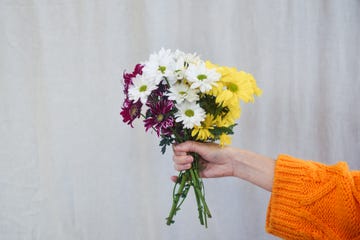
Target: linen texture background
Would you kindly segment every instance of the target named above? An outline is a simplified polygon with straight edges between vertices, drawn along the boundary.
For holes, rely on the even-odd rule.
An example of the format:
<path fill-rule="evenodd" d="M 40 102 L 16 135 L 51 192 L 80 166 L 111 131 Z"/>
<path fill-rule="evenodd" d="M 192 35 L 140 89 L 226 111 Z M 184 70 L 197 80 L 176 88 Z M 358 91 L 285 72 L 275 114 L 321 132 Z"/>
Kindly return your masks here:
<path fill-rule="evenodd" d="M 233 140 L 233 145 L 275 158 L 281 153 L 331 164 L 346 160 L 353 169 L 360 169 L 360 93 L 360 0 L 294 1 L 278 0 L 266 1 L 226 0 L 222 1 L 208 0 L 191 1 L 187 0 L 109 0 L 105 1 L 39 0 L 0 0 L 0 240 L 35 240 L 157 239 L 277 239 L 264 231 L 266 211 L 270 194 L 238 179 L 228 178 L 205 180 L 206 198 L 213 215 L 207 230 L 198 224 L 195 201 L 191 193 L 170 227 L 164 224 L 171 205 L 172 182 L 168 178 L 174 174 L 171 151 L 161 155 L 156 134 L 145 133 L 140 121 L 133 129 L 123 124 L 119 114 L 123 97 L 121 85 L 123 70 L 131 71 L 137 62 L 146 60 L 151 53 L 158 51 L 161 47 L 199 53 L 201 57 L 221 65 L 233 66 L 253 74 L 264 94 L 252 104 L 244 106 Z"/>

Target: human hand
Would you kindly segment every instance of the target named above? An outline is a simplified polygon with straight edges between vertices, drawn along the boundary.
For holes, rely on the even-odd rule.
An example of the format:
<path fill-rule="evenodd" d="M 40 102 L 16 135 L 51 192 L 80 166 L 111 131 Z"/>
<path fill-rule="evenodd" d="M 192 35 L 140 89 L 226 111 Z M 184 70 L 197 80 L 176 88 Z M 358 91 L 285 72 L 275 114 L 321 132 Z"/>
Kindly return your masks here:
<path fill-rule="evenodd" d="M 200 157 L 200 162 L 201 166 L 200 171 L 200 176 L 203 178 L 213 178 L 229 176 L 233 176 L 245 180 L 269 191 L 271 191 L 272 187 L 275 165 L 274 159 L 252 152 L 228 146 L 222 147 L 214 143 L 203 143 L 191 141 L 189 141 L 179 144 L 173 145 L 173 153 L 174 151 L 173 160 L 175 169 L 179 171 L 190 169 L 194 158 L 188 153 L 197 153 Z M 171 176 L 172 181 L 177 182 L 177 177 L 175 176 Z"/>
<path fill-rule="evenodd" d="M 213 143 L 203 143 L 191 141 L 188 141 L 180 144 L 173 145 L 173 150 L 174 154 L 173 156 L 174 166 L 176 170 L 180 171 L 190 169 L 191 165 L 194 160 L 192 156 L 188 153 L 197 153 L 200 157 L 200 163 L 201 167 L 200 176 L 204 178 L 212 178 L 228 176 L 234 176 L 234 168 L 232 163 L 231 152 L 232 151 L 231 147 L 222 147 L 217 144 Z M 174 181 L 177 181 L 177 176 L 173 176 L 170 178 Z"/>

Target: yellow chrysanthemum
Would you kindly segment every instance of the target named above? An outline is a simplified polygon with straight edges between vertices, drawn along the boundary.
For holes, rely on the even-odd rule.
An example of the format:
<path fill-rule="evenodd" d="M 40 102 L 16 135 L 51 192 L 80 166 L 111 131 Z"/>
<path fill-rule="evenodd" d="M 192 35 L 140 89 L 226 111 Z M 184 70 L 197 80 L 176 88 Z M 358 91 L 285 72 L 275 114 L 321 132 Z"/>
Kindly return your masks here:
<path fill-rule="evenodd" d="M 201 126 L 194 126 L 194 127 L 191 134 L 194 138 L 196 135 L 196 140 L 200 140 L 205 141 L 210 138 L 212 138 L 214 137 L 212 133 L 211 135 L 210 129 L 213 129 L 214 121 L 213 116 L 209 114 L 207 114 L 204 121 L 202 122 Z"/>
<path fill-rule="evenodd" d="M 216 126 L 225 127 L 235 124 L 236 120 L 240 117 L 241 113 L 241 109 L 240 104 L 236 104 L 232 105 L 226 106 L 228 108 L 228 112 L 225 114 L 218 115 L 214 121 Z"/>
<path fill-rule="evenodd" d="M 259 88 L 258 87 L 256 83 L 256 80 L 255 79 L 251 74 L 247 73 L 249 75 L 248 77 L 251 84 L 253 88 L 254 93 L 256 96 L 260 96 L 262 94 L 262 90 Z"/>
<path fill-rule="evenodd" d="M 229 135 L 223 134 L 220 136 L 219 142 L 220 140 L 220 146 L 229 145 L 231 144 L 232 139 Z"/>
<path fill-rule="evenodd" d="M 233 123 L 234 121 L 235 123 L 236 119 L 240 118 L 241 112 L 241 108 L 239 103 L 238 102 L 234 104 L 231 104 L 227 105 L 228 110 L 229 110 L 225 117 L 225 118 L 232 119 Z"/>
<path fill-rule="evenodd" d="M 223 97 L 221 96 L 226 93 L 227 94 L 231 96 L 230 100 L 232 100 L 231 103 L 234 103 L 235 99 L 240 99 L 244 101 L 245 102 L 253 101 L 254 88 L 250 81 L 248 74 L 242 71 L 238 72 L 238 71 L 235 72 L 233 71 L 222 78 L 221 77 L 221 81 L 224 86 L 224 89 L 223 94 L 220 94 L 219 97 Z"/>
<path fill-rule="evenodd" d="M 214 120 L 216 126 L 221 127 L 227 127 L 233 124 L 233 120 L 229 118 L 224 118 L 220 116 L 217 116 Z"/>
<path fill-rule="evenodd" d="M 211 69 L 215 68 L 217 72 L 221 74 L 221 77 L 217 83 L 207 94 L 210 94 L 215 97 L 215 101 L 220 105 L 227 108 L 228 112 L 225 114 L 220 114 L 213 120 L 215 121 L 214 125 L 221 127 L 229 127 L 233 125 L 240 116 L 241 112 L 240 104 L 240 100 L 247 102 L 254 102 L 254 95 L 258 96 L 262 93 L 261 89 L 257 87 L 256 81 L 252 75 L 243 71 L 238 71 L 236 68 L 223 66 L 219 66 L 208 61 L 206 63 L 206 67 Z M 223 133 L 220 137 L 220 145 L 231 144 L 231 137 Z"/>
<path fill-rule="evenodd" d="M 257 87 L 254 77 L 250 74 L 243 71 L 239 71 L 235 68 L 231 67 L 225 67 L 219 66 L 207 61 L 205 65 L 209 68 L 216 68 L 216 71 L 220 73 L 221 77 L 219 81 L 216 86 L 211 89 L 210 94 L 216 96 L 216 102 L 221 103 L 223 102 L 227 104 L 237 104 L 238 98 L 246 102 L 254 102 L 254 95 L 260 96 L 262 90 Z"/>
<path fill-rule="evenodd" d="M 235 119 L 232 118 L 227 116 L 223 117 L 220 116 L 216 117 L 215 121 L 215 125 L 218 127 L 228 127 L 234 124 L 235 124 Z"/>

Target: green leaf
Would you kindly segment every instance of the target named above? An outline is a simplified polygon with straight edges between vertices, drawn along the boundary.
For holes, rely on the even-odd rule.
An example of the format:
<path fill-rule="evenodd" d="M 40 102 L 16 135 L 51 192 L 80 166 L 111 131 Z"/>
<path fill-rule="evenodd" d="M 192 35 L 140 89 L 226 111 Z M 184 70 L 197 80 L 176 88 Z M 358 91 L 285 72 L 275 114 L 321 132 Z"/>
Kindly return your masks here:
<path fill-rule="evenodd" d="M 161 147 L 161 151 L 163 155 L 166 151 L 166 147 L 171 145 L 174 141 L 174 138 L 171 136 L 162 136 L 160 141 L 159 146 Z"/>
<path fill-rule="evenodd" d="M 223 134 L 230 135 L 234 134 L 233 129 L 237 124 L 232 124 L 234 125 L 231 125 L 227 127 L 214 127 L 214 128 L 209 130 L 215 137 L 216 138 L 220 137 Z"/>

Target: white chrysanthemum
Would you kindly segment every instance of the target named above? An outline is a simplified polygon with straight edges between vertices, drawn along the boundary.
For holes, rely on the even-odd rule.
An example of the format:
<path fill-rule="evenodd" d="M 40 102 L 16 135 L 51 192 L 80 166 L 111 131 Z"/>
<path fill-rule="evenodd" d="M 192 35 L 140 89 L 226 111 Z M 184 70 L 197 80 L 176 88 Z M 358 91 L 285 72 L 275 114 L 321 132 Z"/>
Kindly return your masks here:
<path fill-rule="evenodd" d="M 169 97 L 169 100 L 172 100 L 179 104 L 183 102 L 185 100 L 189 102 L 194 102 L 199 100 L 199 95 L 198 95 L 196 90 L 194 89 L 189 89 L 191 88 L 187 85 L 182 83 L 179 83 L 172 85 L 169 90 L 169 93 L 165 94 Z"/>
<path fill-rule="evenodd" d="M 187 65 L 198 65 L 202 62 L 199 56 L 195 53 L 186 53 L 179 51 L 181 50 L 176 50 L 174 54 L 177 64 L 177 66 L 182 66 L 182 67 Z"/>
<path fill-rule="evenodd" d="M 191 102 L 184 101 L 183 103 L 175 105 L 179 111 L 175 113 L 176 121 L 177 122 L 182 122 L 184 126 L 184 128 L 191 129 L 195 126 L 200 126 L 202 121 L 205 119 L 206 113 L 200 106 L 201 105 L 194 103 L 196 102 L 189 103 Z"/>
<path fill-rule="evenodd" d="M 195 53 L 191 54 L 185 53 L 179 50 L 176 50 L 174 54 L 175 58 L 175 75 L 178 80 L 184 79 L 185 77 L 185 72 L 189 65 L 197 65 L 201 63 L 201 60 L 199 56 Z"/>
<path fill-rule="evenodd" d="M 149 95 L 150 95 L 153 90 L 157 88 L 156 84 L 152 81 L 150 81 L 143 76 L 141 75 L 137 75 L 133 80 L 133 86 L 132 84 L 129 88 L 129 99 L 132 100 L 136 101 L 140 99 L 143 104 L 145 104 Z"/>
<path fill-rule="evenodd" d="M 199 64 L 201 61 L 199 57 L 199 56 L 196 55 L 196 53 L 192 54 L 185 53 L 179 50 L 177 50 L 174 52 L 175 64 L 175 72 L 174 70 L 175 77 L 177 80 L 181 80 L 185 78 L 185 72 L 189 65 L 192 64 Z"/>
<path fill-rule="evenodd" d="M 143 75 L 150 79 L 154 79 L 152 80 L 156 83 L 154 84 L 159 84 L 164 77 L 165 77 L 171 82 L 175 81 L 175 77 L 174 73 L 176 65 L 174 56 L 174 52 L 173 54 L 170 49 L 165 50 L 163 47 L 158 53 L 154 53 L 150 55 L 149 59 L 147 62 L 143 63 L 145 65 L 143 69 Z"/>
<path fill-rule="evenodd" d="M 214 69 L 210 69 L 206 68 L 205 63 L 202 62 L 201 64 L 197 65 L 190 65 L 186 72 L 186 77 L 189 82 L 191 82 L 191 84 L 190 88 L 194 89 L 198 88 L 201 92 L 205 92 L 209 91 L 212 87 L 216 85 L 216 82 L 220 79 L 221 75 Z"/>

